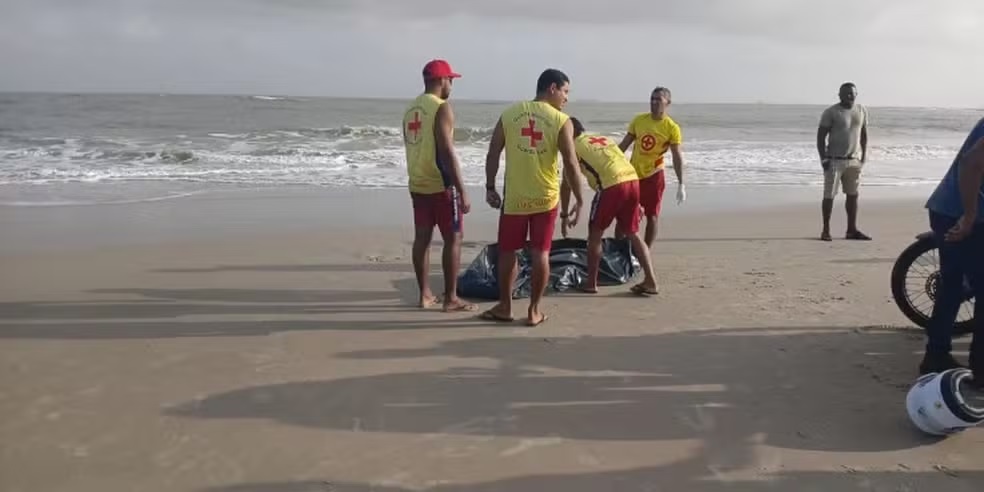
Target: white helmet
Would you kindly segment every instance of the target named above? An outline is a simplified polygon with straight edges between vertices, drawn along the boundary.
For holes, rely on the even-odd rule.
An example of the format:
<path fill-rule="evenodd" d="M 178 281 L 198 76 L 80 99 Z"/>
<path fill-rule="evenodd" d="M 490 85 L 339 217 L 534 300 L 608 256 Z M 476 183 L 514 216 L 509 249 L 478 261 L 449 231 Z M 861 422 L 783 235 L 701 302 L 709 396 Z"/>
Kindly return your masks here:
<path fill-rule="evenodd" d="M 972 378 L 971 370 L 963 368 L 957 368 L 938 373 L 927 374 L 919 378 L 907 394 L 906 405 L 910 420 L 921 430 L 929 434 L 941 436 L 957 433 L 974 426 L 984 421 L 984 408 L 969 405 L 961 393 L 960 388 L 962 382 Z"/>

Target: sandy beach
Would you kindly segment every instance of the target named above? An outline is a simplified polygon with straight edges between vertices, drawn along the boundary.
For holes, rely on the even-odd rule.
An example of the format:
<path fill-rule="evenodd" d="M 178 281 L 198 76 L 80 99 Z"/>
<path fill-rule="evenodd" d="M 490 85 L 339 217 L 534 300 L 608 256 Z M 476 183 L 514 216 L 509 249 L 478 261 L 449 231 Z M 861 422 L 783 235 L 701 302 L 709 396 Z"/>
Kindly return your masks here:
<path fill-rule="evenodd" d="M 818 189 L 788 193 L 799 198 L 777 205 L 746 197 L 733 206 L 719 190 L 694 188 L 685 206 L 668 203 L 654 255 L 662 292 L 655 299 L 626 296 L 627 286 L 604 288 L 599 295 L 566 294 L 548 297 L 544 308 L 552 318 L 541 327 L 491 325 L 466 315 L 417 310 L 410 254 L 409 203 L 401 190 L 251 193 L 223 199 L 208 195 L 142 204 L 0 209 L 0 361 L 0 490 L 7 492 L 195 491 L 199 492 L 498 491 L 979 491 L 984 489 L 984 428 L 941 440 L 919 435 L 904 414 L 904 395 L 915 378 L 924 338 L 890 301 L 889 272 L 897 254 L 927 225 L 920 195 L 862 200 L 861 227 L 876 240 L 820 242 Z M 462 267 L 495 237 L 494 214 L 474 191 Z M 844 235 L 843 196 L 833 214 L 835 239 Z M 440 289 L 437 248 L 431 262 L 435 288 Z M 958 340 L 957 357 L 965 358 L 967 339 Z M 340 204 L 355 205 L 358 215 L 343 211 Z"/>

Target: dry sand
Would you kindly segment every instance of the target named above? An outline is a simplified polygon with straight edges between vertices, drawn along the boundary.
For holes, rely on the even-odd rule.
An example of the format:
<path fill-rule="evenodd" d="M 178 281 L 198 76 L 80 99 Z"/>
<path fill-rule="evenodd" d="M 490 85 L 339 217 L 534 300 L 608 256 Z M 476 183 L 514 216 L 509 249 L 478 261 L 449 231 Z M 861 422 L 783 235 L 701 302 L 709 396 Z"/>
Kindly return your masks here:
<path fill-rule="evenodd" d="M 311 231 L 266 231 L 248 235 L 183 237 L 145 242 L 4 252 L 0 288 L 0 490 L 7 492 L 206 491 L 210 492 L 475 491 L 984 491 L 984 428 L 941 440 L 921 436 L 908 422 L 902 402 L 914 377 L 924 339 L 891 303 L 887 276 L 896 255 L 927 223 L 919 201 L 863 202 L 862 225 L 875 242 L 816 242 L 817 206 L 792 205 L 772 210 L 679 214 L 671 203 L 654 253 L 663 293 L 651 299 L 626 296 L 624 287 L 604 288 L 598 297 L 573 294 L 548 297 L 545 308 L 553 317 L 539 328 L 493 325 L 460 315 L 415 309 L 408 226 L 344 226 Z M 468 223 L 463 267 L 495 233 L 485 211 Z M 440 291 L 437 245 L 432 256 L 435 288 Z M 843 211 L 837 206 L 834 231 L 843 232 Z"/>

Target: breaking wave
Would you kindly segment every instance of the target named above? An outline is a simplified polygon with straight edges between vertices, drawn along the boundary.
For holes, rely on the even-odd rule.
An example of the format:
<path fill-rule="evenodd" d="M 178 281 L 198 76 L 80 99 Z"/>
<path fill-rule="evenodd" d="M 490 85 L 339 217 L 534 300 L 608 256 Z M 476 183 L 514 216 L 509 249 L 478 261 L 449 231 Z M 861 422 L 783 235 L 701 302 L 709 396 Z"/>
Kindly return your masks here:
<path fill-rule="evenodd" d="M 267 184 L 308 184 L 350 186 L 403 186 L 406 179 L 403 144 L 400 128 L 368 125 L 236 133 L 215 131 L 194 138 L 183 135 L 160 139 L 140 139 L 80 137 L 42 137 L 24 138 L 0 135 L 0 184 L 35 184 L 81 182 L 172 181 Z M 807 143 L 707 140 L 687 142 L 685 153 L 690 183 L 807 184 L 819 180 L 814 146 Z M 886 144 L 872 147 L 870 157 L 872 178 L 884 184 L 935 181 L 939 175 L 938 168 L 926 169 L 920 162 L 945 162 L 952 158 L 953 148 L 946 145 Z M 484 158 L 492 128 L 476 127 L 456 129 L 457 149 L 467 182 L 474 185 L 484 183 Z"/>

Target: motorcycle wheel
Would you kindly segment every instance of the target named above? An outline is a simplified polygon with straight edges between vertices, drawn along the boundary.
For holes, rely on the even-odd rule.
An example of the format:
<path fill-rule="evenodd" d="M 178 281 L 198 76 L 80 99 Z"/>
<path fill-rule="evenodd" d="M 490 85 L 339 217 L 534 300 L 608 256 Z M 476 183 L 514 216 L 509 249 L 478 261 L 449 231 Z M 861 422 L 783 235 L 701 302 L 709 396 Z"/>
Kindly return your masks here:
<path fill-rule="evenodd" d="M 903 251 L 896 260 L 891 273 L 891 291 L 896 305 L 908 319 L 923 329 L 927 328 L 932 312 L 940 279 L 939 258 L 935 241 L 932 237 L 922 236 Z M 961 306 L 954 327 L 953 336 L 968 335 L 973 329 L 974 298 L 967 298 Z"/>

